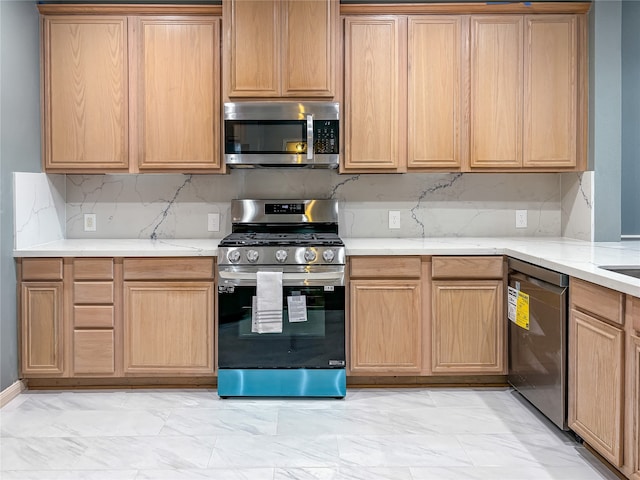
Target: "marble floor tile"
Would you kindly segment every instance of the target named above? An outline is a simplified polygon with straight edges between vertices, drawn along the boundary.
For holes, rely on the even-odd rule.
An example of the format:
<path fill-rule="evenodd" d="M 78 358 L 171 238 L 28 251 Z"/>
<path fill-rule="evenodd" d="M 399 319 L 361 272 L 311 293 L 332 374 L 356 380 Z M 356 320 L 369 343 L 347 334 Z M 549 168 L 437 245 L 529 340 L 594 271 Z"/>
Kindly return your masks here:
<path fill-rule="evenodd" d="M 279 409 L 277 434 L 282 435 L 314 435 L 341 434 L 347 432 L 353 435 L 390 435 L 396 433 L 398 427 L 387 413 L 374 408 L 354 408 L 333 410 L 329 409 L 315 410 L 304 409 L 300 410 L 285 408 Z"/>
<path fill-rule="evenodd" d="M 76 469 L 99 469 L 112 470 L 135 469 L 199 469 L 206 468 L 216 441 L 216 437 L 197 436 L 161 436 L 109 437 L 97 437 L 84 439 L 87 448 L 81 457 L 76 463 Z"/>
<path fill-rule="evenodd" d="M 279 412 L 275 409 L 265 409 L 255 406 L 242 408 L 227 409 L 203 408 L 180 408 L 172 410 L 159 435 L 220 435 L 226 434 L 233 435 L 245 434 L 254 435 L 272 435 L 276 433 Z"/>
<path fill-rule="evenodd" d="M 216 480 L 273 480 L 274 476 L 274 468 L 238 468 L 236 469 L 168 469 L 162 470 L 156 469 L 140 470 L 134 480 L 201 480 L 205 479 Z"/>
<path fill-rule="evenodd" d="M 450 466 L 473 465 L 459 441 L 452 435 L 394 435 L 372 436 L 338 436 L 338 442 L 341 464 L 347 466 L 377 467 L 430 466 Z"/>
<path fill-rule="evenodd" d="M 3 470 L 0 476 L 1 480 L 137 480 L 138 470 L 119 470 L 115 471 L 93 470 L 39 470 L 17 471 L 9 471 Z"/>
<path fill-rule="evenodd" d="M 237 436 L 221 436 L 216 443 L 209 461 L 209 468 L 260 467 L 337 467 L 340 461 L 336 436 L 326 435 L 312 437 L 306 436 L 285 435 L 267 436 Z"/>
<path fill-rule="evenodd" d="M 350 388 L 345 399 L 267 398 L 244 398 L 220 399 L 214 389 L 138 389 L 74 391 L 26 391 L 0 410 L 0 478 L 4 480 L 183 480 L 202 479 L 239 480 L 558 480 L 615 480 L 615 476 L 569 434 L 562 432 L 510 388 L 371 388 Z"/>
<path fill-rule="evenodd" d="M 355 467 L 341 467 L 337 468 L 275 468 L 274 480 L 412 480 L 410 469 L 406 467 L 375 467 L 369 468 Z"/>

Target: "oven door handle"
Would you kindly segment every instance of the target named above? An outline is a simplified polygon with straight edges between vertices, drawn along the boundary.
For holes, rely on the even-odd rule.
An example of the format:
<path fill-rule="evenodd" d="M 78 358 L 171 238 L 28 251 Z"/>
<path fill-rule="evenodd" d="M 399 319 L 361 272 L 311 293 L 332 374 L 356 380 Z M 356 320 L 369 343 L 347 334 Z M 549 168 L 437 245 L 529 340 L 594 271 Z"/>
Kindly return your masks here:
<path fill-rule="evenodd" d="M 313 283 L 317 282 L 323 284 L 343 285 L 344 281 L 344 272 L 341 271 L 337 272 L 316 272 L 312 273 L 296 272 L 283 272 L 283 283 L 295 282 L 298 283 Z M 218 275 L 221 280 L 257 282 L 257 272 L 238 272 L 219 270 Z"/>

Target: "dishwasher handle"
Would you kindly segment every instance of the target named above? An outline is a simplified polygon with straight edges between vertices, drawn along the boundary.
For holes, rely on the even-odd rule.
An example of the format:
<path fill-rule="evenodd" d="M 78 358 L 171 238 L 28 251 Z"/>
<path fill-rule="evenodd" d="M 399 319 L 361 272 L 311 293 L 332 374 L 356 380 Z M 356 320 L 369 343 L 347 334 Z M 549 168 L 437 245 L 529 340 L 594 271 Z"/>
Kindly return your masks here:
<path fill-rule="evenodd" d="M 569 287 L 569 276 L 565 274 L 551 270 L 519 260 L 512 258 L 508 258 L 508 266 L 509 270 L 518 272 L 530 277 L 539 279 L 547 283 L 560 287 Z"/>

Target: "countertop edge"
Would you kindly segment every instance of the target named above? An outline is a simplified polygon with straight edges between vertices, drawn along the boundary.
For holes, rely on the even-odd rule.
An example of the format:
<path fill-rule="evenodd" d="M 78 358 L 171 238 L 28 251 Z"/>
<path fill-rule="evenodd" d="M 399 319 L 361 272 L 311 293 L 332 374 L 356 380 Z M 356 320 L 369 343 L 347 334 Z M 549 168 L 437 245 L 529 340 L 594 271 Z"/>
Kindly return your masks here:
<path fill-rule="evenodd" d="M 515 258 L 640 298 L 640 279 L 601 269 L 600 265 L 640 265 L 640 242 L 618 242 L 598 243 L 555 237 L 493 238 L 457 238 L 344 238 L 347 256 L 408 255 L 430 256 L 435 255 L 503 255 Z M 220 239 L 164 239 L 156 240 L 134 239 L 66 239 L 26 248 L 17 248 L 12 251 L 15 258 L 42 257 L 124 257 L 217 256 L 217 250 Z"/>

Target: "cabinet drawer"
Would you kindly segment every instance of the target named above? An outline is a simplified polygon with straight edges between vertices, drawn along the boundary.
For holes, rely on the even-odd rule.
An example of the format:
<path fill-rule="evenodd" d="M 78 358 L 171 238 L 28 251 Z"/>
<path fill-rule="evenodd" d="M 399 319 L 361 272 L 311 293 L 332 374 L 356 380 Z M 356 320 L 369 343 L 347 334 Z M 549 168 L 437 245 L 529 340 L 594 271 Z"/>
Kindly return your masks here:
<path fill-rule="evenodd" d="M 457 256 L 439 256 L 432 258 L 432 276 L 435 280 L 444 278 L 451 279 L 455 278 L 472 279 L 503 279 L 503 257 L 499 256 L 475 256 L 471 257 Z"/>
<path fill-rule="evenodd" d="M 73 263 L 74 269 L 74 280 L 113 280 L 114 276 L 113 262 L 113 258 L 76 258 Z"/>
<path fill-rule="evenodd" d="M 623 311 L 624 295 L 619 292 L 575 278 L 570 278 L 570 297 L 572 305 L 577 309 L 597 316 L 605 320 L 622 325 L 624 324 Z"/>
<path fill-rule="evenodd" d="M 62 280 L 63 276 L 63 263 L 61 258 L 24 258 L 22 261 L 22 280 Z"/>
<path fill-rule="evenodd" d="M 111 374 L 115 372 L 114 351 L 114 335 L 113 330 L 74 330 L 74 373 L 79 374 Z"/>
<path fill-rule="evenodd" d="M 421 274 L 421 259 L 417 256 L 359 256 L 350 258 L 350 274 L 351 278 L 365 277 L 372 278 L 377 278 L 381 277 L 388 278 L 419 278 Z"/>
<path fill-rule="evenodd" d="M 214 275 L 214 268 L 213 257 L 202 258 L 194 257 L 182 257 L 180 258 L 126 258 L 123 263 L 124 277 L 125 280 L 170 280 L 193 279 L 212 279 Z"/>
<path fill-rule="evenodd" d="M 74 326 L 84 328 L 113 328 L 114 324 L 114 309 L 113 305 L 74 305 Z"/>
<path fill-rule="evenodd" d="M 114 291 L 113 282 L 74 282 L 74 304 L 109 304 L 113 303 L 114 295 Z"/>

